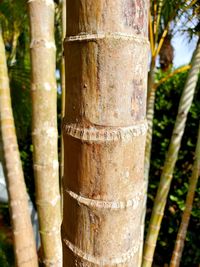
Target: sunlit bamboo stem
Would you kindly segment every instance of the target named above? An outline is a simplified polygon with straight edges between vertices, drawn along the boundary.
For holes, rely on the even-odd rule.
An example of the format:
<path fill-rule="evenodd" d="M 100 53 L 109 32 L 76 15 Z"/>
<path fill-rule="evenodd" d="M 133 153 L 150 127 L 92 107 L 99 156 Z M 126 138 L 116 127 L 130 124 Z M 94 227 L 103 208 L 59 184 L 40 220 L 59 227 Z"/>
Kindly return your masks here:
<path fill-rule="evenodd" d="M 188 190 L 185 207 L 182 217 L 181 223 L 179 228 L 175 245 L 170 264 L 170 267 L 179 267 L 181 259 L 184 246 L 185 238 L 186 238 L 187 230 L 189 223 L 192 207 L 193 202 L 196 188 L 199 176 L 200 176 L 200 126 L 199 124 L 198 136 L 195 154 L 195 159 L 192 172 L 192 175 L 189 181 L 189 185 Z"/>

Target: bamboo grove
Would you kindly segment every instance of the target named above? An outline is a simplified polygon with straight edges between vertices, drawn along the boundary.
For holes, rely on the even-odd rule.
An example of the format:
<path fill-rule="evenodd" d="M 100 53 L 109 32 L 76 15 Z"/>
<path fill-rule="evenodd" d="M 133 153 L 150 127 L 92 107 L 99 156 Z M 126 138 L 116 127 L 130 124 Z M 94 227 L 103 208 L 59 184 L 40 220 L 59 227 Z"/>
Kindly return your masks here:
<path fill-rule="evenodd" d="M 6 182 L 16 267 L 76 267 L 114 266 L 133 267 L 154 267 L 157 259 L 157 249 L 163 222 L 165 216 L 183 141 L 189 120 L 189 115 L 197 94 L 200 66 L 199 4 L 197 0 L 180 1 L 116 0 L 57 0 L 19 0 L 13 1 L 5 0 L 0 3 L 0 158 Z M 151 189 L 152 150 L 154 146 L 156 115 L 160 88 L 183 73 L 187 78 L 179 96 L 177 113 L 173 118 L 173 128 L 169 134 L 169 140 L 164 152 L 165 158 L 159 161 L 158 173 L 161 179 L 156 184 L 152 208 L 147 208 Z M 196 131 L 193 142 L 190 172 L 188 170 L 187 192 L 180 218 L 177 222 L 176 238 L 165 266 L 175 267 L 182 266 L 185 243 L 200 173 L 200 140 L 199 117 L 197 114 L 195 123 Z M 27 184 L 26 164 L 24 164 L 17 120 L 27 114 L 21 114 L 17 117 L 15 113 L 13 90 L 18 83 L 21 91 L 29 89 L 31 102 L 29 106 L 31 127 L 27 127 L 30 138 L 31 163 L 30 170 L 32 187 Z M 191 62 L 178 68 L 173 67 L 174 50 L 171 41 L 178 31 L 187 32 L 196 45 Z M 37 211 L 40 241 L 36 241 L 29 205 L 32 200 Z M 194 28 L 184 26 L 194 20 Z M 16 106 L 23 106 L 23 101 Z M 183 28 L 176 27 L 183 24 Z"/>

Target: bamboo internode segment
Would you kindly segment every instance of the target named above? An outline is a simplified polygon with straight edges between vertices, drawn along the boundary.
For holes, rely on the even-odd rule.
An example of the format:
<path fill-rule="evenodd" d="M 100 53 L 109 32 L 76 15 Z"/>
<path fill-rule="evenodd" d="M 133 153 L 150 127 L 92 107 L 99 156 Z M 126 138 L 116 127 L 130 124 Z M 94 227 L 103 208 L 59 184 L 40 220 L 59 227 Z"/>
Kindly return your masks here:
<path fill-rule="evenodd" d="M 129 267 L 138 266 L 138 253 L 141 236 L 141 214 L 144 196 L 144 183 L 143 176 L 145 135 L 147 127 L 145 120 L 146 106 L 147 67 L 149 46 L 147 35 L 147 1 L 123 0 L 109 1 L 77 0 L 73 1 L 67 0 L 67 32 L 65 40 L 66 76 L 66 95 L 65 118 L 63 126 L 64 131 L 65 157 L 63 186 L 64 194 L 64 202 L 62 232 L 63 244 L 63 263 L 65 267 L 80 266 L 84 267 L 107 266 L 118 266 Z"/>
<path fill-rule="evenodd" d="M 33 0 L 29 2 L 29 9 L 31 29 L 31 45 L 32 77 L 31 89 L 32 97 L 33 117 L 32 130 L 34 171 L 36 190 L 36 202 L 38 211 L 41 241 L 42 245 L 43 257 L 42 261 L 45 266 L 58 267 L 62 267 L 62 252 L 60 232 L 61 219 L 60 204 L 59 179 L 58 148 L 57 113 L 57 90 L 55 74 L 56 66 L 56 56 L 54 34 L 54 0 Z"/>
<path fill-rule="evenodd" d="M 0 123 L 4 154 L 7 176 L 7 185 L 9 196 L 11 216 L 13 231 L 14 249 L 17 267 L 38 267 L 36 248 L 28 205 L 28 200 L 20 156 L 17 141 L 13 116 L 11 104 L 11 100 L 9 83 L 5 49 L 2 36 L 1 29 L 0 32 L 0 100 Z"/>

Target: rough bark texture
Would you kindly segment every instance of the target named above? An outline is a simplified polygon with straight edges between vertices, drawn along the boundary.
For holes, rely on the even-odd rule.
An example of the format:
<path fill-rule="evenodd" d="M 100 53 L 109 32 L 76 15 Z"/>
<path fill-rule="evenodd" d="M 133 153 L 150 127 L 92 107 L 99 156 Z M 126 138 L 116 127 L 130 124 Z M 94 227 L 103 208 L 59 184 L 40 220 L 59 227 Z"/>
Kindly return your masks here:
<path fill-rule="evenodd" d="M 185 240 L 189 223 L 194 197 L 197 184 L 199 176 L 200 176 L 200 124 L 199 127 L 198 136 L 195 154 L 195 159 L 193 167 L 192 175 L 189 182 L 188 192 L 187 195 L 185 209 L 183 213 L 181 223 L 178 232 L 172 257 L 170 264 L 170 267 L 179 267 L 180 265 Z"/>
<path fill-rule="evenodd" d="M 34 170 L 36 189 L 36 201 L 39 217 L 40 232 L 43 251 L 43 263 L 47 266 L 61 266 L 62 251 L 60 233 L 61 216 L 60 207 L 59 179 L 58 164 L 57 139 L 57 89 L 55 75 L 55 59 L 56 51 L 54 37 L 54 4 L 53 0 L 29 0 L 29 7 L 31 30 L 31 49 L 32 71 L 32 90 L 33 120 L 32 129 L 34 152 Z"/>
<path fill-rule="evenodd" d="M 62 228 L 63 248 L 63 262 L 65 267 L 121 266 L 128 267 L 138 266 L 139 249 L 140 245 L 142 210 L 144 195 L 144 153 L 146 126 L 145 120 L 148 54 L 149 45 L 147 39 L 148 1 L 130 0 L 100 1 L 88 0 L 67 0 L 67 36 L 65 42 L 66 74 L 66 104 L 64 126 L 65 165 L 64 170 L 64 212 Z"/>
<path fill-rule="evenodd" d="M 33 232 L 29 211 L 28 204 L 28 198 L 25 185 L 22 167 L 18 147 L 16 135 L 13 115 L 12 111 L 11 102 L 8 73 L 7 67 L 5 50 L 2 35 L 0 29 L 0 98 L 0 122 L 3 145 L 4 155 L 6 167 L 7 177 L 7 184 L 9 196 L 9 200 L 14 241 L 14 247 L 16 262 L 17 267 L 38 267 L 36 248 Z"/>
<path fill-rule="evenodd" d="M 148 230 L 144 248 L 143 262 L 142 267 L 152 267 L 153 257 L 154 253 L 159 232 L 160 228 L 169 191 L 173 175 L 174 168 L 177 160 L 178 154 L 180 148 L 181 142 L 185 127 L 187 116 L 193 100 L 196 85 L 198 80 L 198 76 L 200 67 L 200 42 L 198 42 L 196 50 L 195 50 L 191 64 L 192 66 L 189 72 L 187 80 L 183 90 L 179 105 L 178 112 L 172 135 L 168 151 L 166 157 L 159 185 L 156 196 Z"/>

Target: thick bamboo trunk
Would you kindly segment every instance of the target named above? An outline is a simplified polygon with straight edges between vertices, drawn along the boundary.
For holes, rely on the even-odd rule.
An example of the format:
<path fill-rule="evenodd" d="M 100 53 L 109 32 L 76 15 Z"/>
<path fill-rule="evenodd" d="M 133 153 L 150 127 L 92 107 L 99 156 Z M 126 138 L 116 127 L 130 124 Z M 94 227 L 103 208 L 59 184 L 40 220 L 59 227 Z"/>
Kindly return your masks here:
<path fill-rule="evenodd" d="M 198 136 L 197 143 L 195 153 L 195 159 L 193 167 L 192 175 L 189 182 L 188 192 L 187 195 L 185 209 L 183 213 L 181 222 L 177 236 L 173 253 L 172 258 L 170 263 L 170 267 L 179 267 L 182 255 L 185 240 L 188 226 L 192 209 L 193 201 L 197 184 L 199 176 L 200 176 L 200 124 L 199 126 Z"/>
<path fill-rule="evenodd" d="M 47 266 L 62 266 L 61 256 L 62 252 L 60 233 L 61 216 L 60 207 L 59 179 L 58 164 L 57 139 L 57 109 L 56 105 L 57 101 L 57 89 L 55 75 L 55 60 L 56 50 L 54 38 L 54 4 L 53 0 L 29 0 L 29 7 L 31 30 L 31 50 L 32 72 L 32 94 L 33 116 L 32 130 L 34 151 L 34 170 L 36 189 L 36 201 L 39 218 L 40 231 L 43 254 L 43 263 Z"/>
<path fill-rule="evenodd" d="M 7 184 L 9 196 L 9 200 L 12 224 L 13 230 L 14 246 L 16 262 L 17 267 L 38 267 L 36 248 L 31 222 L 28 205 L 28 200 L 21 162 L 18 147 L 13 116 L 12 110 L 8 75 L 5 50 L 1 30 L 0 31 L 0 100 L 0 122 L 3 145 L 4 155 L 6 167 L 7 177 Z"/>
<path fill-rule="evenodd" d="M 195 50 L 191 64 L 192 66 L 189 72 L 187 80 L 183 90 L 179 105 L 178 112 L 172 135 L 168 151 L 166 157 L 163 169 L 161 176 L 161 180 L 158 188 L 150 221 L 149 229 L 148 230 L 144 248 L 143 262 L 142 267 L 149 267 L 152 265 L 154 253 L 159 232 L 163 216 L 168 194 L 170 187 L 173 175 L 174 168 L 176 163 L 181 142 L 185 127 L 187 116 L 193 100 L 196 85 L 198 80 L 198 76 L 200 67 L 200 43 L 198 42 L 196 50 Z"/>
<path fill-rule="evenodd" d="M 64 212 L 62 228 L 63 250 L 63 266 L 68 267 L 80 266 L 84 267 L 103 266 L 118 266 L 129 267 L 138 266 L 138 262 L 141 232 L 142 208 L 144 196 L 144 153 L 146 126 L 145 120 L 148 54 L 149 45 L 147 39 L 148 1 L 124 0 L 109 1 L 101 0 L 97 1 L 91 0 L 67 0 L 67 36 L 65 42 L 66 74 L 66 102 L 64 126 L 65 163 L 63 188 L 64 188 Z"/>

